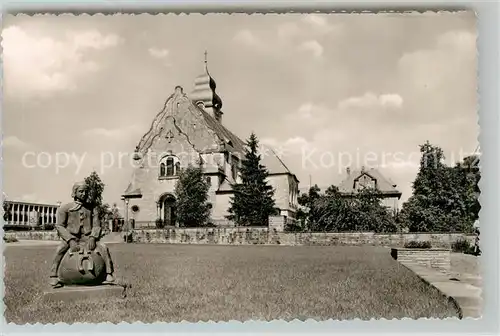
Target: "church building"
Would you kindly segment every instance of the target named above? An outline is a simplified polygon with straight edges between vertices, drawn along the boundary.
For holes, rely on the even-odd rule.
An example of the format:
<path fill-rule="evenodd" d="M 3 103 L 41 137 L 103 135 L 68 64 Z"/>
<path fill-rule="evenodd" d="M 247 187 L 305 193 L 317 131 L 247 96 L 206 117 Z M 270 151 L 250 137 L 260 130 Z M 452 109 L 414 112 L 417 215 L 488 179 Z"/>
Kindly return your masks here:
<path fill-rule="evenodd" d="M 216 225 L 232 225 L 226 218 L 233 193 L 232 184 L 239 182 L 239 166 L 246 150 L 245 143 L 223 124 L 222 100 L 216 92 L 216 83 L 209 73 L 206 58 L 204 72 L 194 80 L 194 89 L 190 95 L 185 94 L 182 87 L 177 86 L 174 92 L 166 101 L 163 108 L 155 117 L 150 128 L 139 141 L 134 154 L 135 167 L 129 184 L 122 197 L 128 208 L 129 218 L 133 219 L 135 228 L 147 225 L 151 227 L 158 218 L 168 225 L 176 225 L 176 206 L 175 185 L 183 168 L 190 164 L 195 165 L 201 162 L 205 179 L 210 184 L 209 201 L 211 205 L 211 222 Z M 281 215 L 287 218 L 294 218 L 298 205 L 297 199 L 299 195 L 298 180 L 271 148 L 261 154 L 261 162 L 269 171 L 268 183 L 275 189 L 274 199 Z"/>

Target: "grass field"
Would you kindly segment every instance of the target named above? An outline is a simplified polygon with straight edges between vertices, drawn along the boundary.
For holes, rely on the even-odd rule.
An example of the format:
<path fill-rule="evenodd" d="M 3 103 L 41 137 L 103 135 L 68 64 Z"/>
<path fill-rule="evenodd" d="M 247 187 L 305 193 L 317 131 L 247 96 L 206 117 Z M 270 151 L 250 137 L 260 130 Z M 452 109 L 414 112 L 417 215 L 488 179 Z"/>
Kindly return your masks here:
<path fill-rule="evenodd" d="M 392 259 L 387 249 L 370 247 L 291 247 L 269 246 L 234 246 L 126 244 L 114 244 L 109 246 L 115 262 L 117 280 L 131 285 L 127 298 L 107 301 L 102 299 L 74 302 L 64 305 L 56 303 L 46 304 L 41 302 L 42 293 L 47 287 L 49 264 L 55 250 L 55 246 L 10 246 L 5 249 L 6 264 L 5 279 L 5 316 L 7 321 L 19 324 L 29 323 L 118 322 L 194 321 L 260 320 L 306 318 L 321 320 L 327 319 L 427 317 L 445 318 L 457 316 L 455 309 L 434 289 L 426 285 L 415 275 Z"/>

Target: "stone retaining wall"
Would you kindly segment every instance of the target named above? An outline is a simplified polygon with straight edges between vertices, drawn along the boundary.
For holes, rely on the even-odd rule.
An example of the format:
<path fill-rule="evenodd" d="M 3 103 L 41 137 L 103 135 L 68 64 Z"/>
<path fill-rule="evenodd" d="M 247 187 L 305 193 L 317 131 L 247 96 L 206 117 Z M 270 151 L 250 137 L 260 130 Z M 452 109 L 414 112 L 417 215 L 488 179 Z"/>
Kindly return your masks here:
<path fill-rule="evenodd" d="M 22 231 L 4 232 L 4 236 L 7 238 L 11 238 L 15 237 L 18 240 L 60 240 L 55 230 L 50 230 L 52 231 Z"/>
<path fill-rule="evenodd" d="M 454 241 L 465 238 L 473 244 L 476 236 L 459 233 L 418 233 L 396 234 L 378 234 L 371 232 L 322 233 L 282 232 L 264 227 L 253 228 L 229 227 L 227 228 L 171 228 L 163 230 L 159 229 L 137 229 L 132 232 L 133 242 L 142 243 L 200 244 L 253 245 L 257 244 L 294 245 L 316 245 L 329 246 L 342 245 L 359 246 L 363 245 L 376 246 L 403 247 L 406 242 L 413 241 L 430 241 L 433 248 L 449 248 Z M 15 237 L 19 240 L 59 240 L 55 231 L 18 231 L 16 232 L 6 232 L 5 236 Z"/>
<path fill-rule="evenodd" d="M 451 267 L 450 258 L 450 249 L 425 249 L 403 248 L 392 248 L 391 253 L 392 257 L 404 265 L 409 266 L 415 265 L 419 266 L 428 267 L 432 268 L 444 273 L 449 273 Z"/>

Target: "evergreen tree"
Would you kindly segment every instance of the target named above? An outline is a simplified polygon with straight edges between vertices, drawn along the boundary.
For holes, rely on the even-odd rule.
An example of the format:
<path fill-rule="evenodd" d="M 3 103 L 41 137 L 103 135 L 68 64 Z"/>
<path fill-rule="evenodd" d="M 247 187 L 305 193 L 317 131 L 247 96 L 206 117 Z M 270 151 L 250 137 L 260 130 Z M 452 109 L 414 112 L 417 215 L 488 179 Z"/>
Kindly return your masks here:
<path fill-rule="evenodd" d="M 234 194 L 230 201 L 230 207 L 228 210 L 230 214 L 227 218 L 234 221 L 239 225 L 252 226 L 257 226 L 268 225 L 268 216 L 277 214 L 274 198 L 274 190 L 267 182 L 268 172 L 265 166 L 260 163 L 261 157 L 258 153 L 258 141 L 256 136 L 253 132 L 247 142 L 247 150 L 244 158 L 241 163 L 240 171 L 241 175 L 241 183 L 233 185 Z"/>
<path fill-rule="evenodd" d="M 203 172 L 201 167 L 195 167 L 190 165 L 181 172 L 175 187 L 175 193 L 177 198 L 176 207 L 176 215 L 177 219 L 182 226 L 191 227 L 197 227 L 207 225 L 210 215 L 211 204 L 208 201 L 208 191 L 210 186 L 204 177 Z"/>

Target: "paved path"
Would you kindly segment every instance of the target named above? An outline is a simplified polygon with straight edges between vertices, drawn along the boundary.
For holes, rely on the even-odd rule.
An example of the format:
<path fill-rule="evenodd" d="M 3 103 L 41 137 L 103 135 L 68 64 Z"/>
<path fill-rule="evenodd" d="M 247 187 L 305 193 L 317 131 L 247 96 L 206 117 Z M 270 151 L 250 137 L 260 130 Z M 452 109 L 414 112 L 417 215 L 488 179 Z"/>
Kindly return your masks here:
<path fill-rule="evenodd" d="M 40 246 L 55 245 L 59 244 L 59 241 L 47 240 L 20 240 L 17 242 L 7 243 L 3 242 L 6 247 L 13 247 L 20 246 L 18 247 L 29 246 Z"/>
<path fill-rule="evenodd" d="M 462 318 L 480 318 L 482 314 L 482 310 L 483 304 L 481 295 L 483 290 L 481 288 L 482 284 L 480 276 L 469 274 L 448 274 L 442 273 L 433 269 L 416 265 L 407 264 L 405 266 L 414 272 L 426 282 L 437 288 L 440 291 L 447 297 L 450 298 L 456 302 L 460 308 Z"/>

